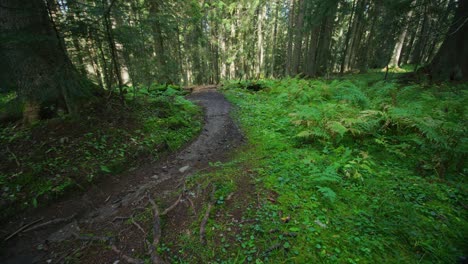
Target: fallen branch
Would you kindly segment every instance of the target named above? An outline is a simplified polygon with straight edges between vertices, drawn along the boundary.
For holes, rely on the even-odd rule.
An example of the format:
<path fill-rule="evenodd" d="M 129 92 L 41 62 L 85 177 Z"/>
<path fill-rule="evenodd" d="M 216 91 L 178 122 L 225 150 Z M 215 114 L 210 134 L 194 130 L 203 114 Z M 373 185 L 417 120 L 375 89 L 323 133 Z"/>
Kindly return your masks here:
<path fill-rule="evenodd" d="M 21 165 L 16 155 L 12 152 L 8 146 L 6 147 L 8 148 L 6 148 L 9 153 L 11 154 L 14 159 L 17 166 L 20 167 Z"/>
<path fill-rule="evenodd" d="M 180 202 L 183 195 L 183 193 L 182 193 L 175 202 L 161 213 L 161 216 L 164 216 L 165 215 L 175 208 L 176 208 L 176 207 Z"/>
<path fill-rule="evenodd" d="M 211 200 L 207 207 L 205 214 L 201 222 L 200 227 L 200 241 L 204 246 L 206 243 L 206 234 L 205 236 L 206 230 L 206 225 L 209 218 L 210 213 L 214 204 L 214 195 L 216 188 L 214 185 L 210 198 L 210 200 Z"/>
<path fill-rule="evenodd" d="M 235 193 L 236 192 L 232 192 L 227 196 L 226 201 L 227 201 L 231 200 Z"/>
<path fill-rule="evenodd" d="M 115 237 L 109 236 L 92 236 L 80 235 L 74 232 L 74 233 L 71 234 L 75 237 L 76 240 L 87 241 L 93 241 L 106 242 L 110 242 L 115 239 Z"/>
<path fill-rule="evenodd" d="M 63 222 L 67 222 L 73 219 L 77 214 L 76 213 L 66 218 L 59 218 L 52 220 L 33 226 L 22 231 L 23 233 L 39 229 L 44 227 L 48 225 L 61 223 Z"/>
<path fill-rule="evenodd" d="M 111 246 L 112 250 L 120 256 L 126 261 L 129 263 L 136 264 L 140 264 L 144 263 L 144 261 L 130 257 L 124 254 L 114 245 Z"/>
<path fill-rule="evenodd" d="M 125 220 L 130 219 L 130 217 L 120 216 L 116 216 L 116 218 L 115 216 L 111 222 L 113 222 L 119 220 Z"/>
<path fill-rule="evenodd" d="M 42 217 L 28 224 L 24 225 L 10 235 L 3 240 L 6 241 L 7 241 L 13 237 L 27 228 L 43 220 L 43 218 Z"/>
<path fill-rule="evenodd" d="M 263 255 L 265 256 L 266 255 L 272 252 L 273 251 L 278 249 L 281 248 L 282 244 L 281 243 L 277 243 L 275 244 L 266 250 Z"/>
<path fill-rule="evenodd" d="M 249 223 L 253 223 L 258 222 L 258 219 L 246 219 L 242 220 L 238 223 L 242 224 Z"/>
<path fill-rule="evenodd" d="M 212 208 L 212 204 L 210 203 L 208 206 L 204 216 L 201 223 L 200 228 L 200 242 L 205 245 L 206 243 L 206 238 L 205 234 L 206 226 L 209 216 L 210 212 Z"/>

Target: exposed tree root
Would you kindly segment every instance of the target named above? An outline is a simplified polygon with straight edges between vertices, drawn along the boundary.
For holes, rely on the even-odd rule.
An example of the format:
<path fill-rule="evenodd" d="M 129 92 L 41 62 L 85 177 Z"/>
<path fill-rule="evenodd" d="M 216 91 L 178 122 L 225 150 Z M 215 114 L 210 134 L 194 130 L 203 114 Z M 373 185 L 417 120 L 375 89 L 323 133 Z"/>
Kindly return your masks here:
<path fill-rule="evenodd" d="M 147 234 L 143 228 L 133 219 L 135 218 L 131 218 L 131 221 L 133 225 L 134 225 L 146 236 Z"/>
<path fill-rule="evenodd" d="M 22 231 L 23 232 L 27 232 L 39 229 L 52 224 L 56 224 L 69 221 L 76 217 L 77 214 L 76 213 L 66 218 L 59 218 L 48 221 L 37 225 L 35 225 Z"/>
<path fill-rule="evenodd" d="M 182 193 L 175 202 L 161 213 L 161 216 L 163 216 L 167 214 L 172 210 L 177 207 L 177 206 L 180 202 L 182 197 L 183 197 L 184 193 Z"/>
<path fill-rule="evenodd" d="M 10 235 L 3 240 L 6 241 L 7 241 L 13 237 L 27 228 L 33 225 L 38 222 L 42 221 L 44 218 L 42 217 L 28 224 L 24 225 Z"/>
<path fill-rule="evenodd" d="M 149 196 L 148 195 L 148 199 L 151 204 L 152 204 L 153 214 L 153 241 L 152 243 L 148 243 L 149 251 L 151 258 L 153 264 L 159 264 L 166 263 L 162 259 L 157 253 L 157 247 L 159 243 L 161 235 L 161 231 L 160 216 L 158 207 L 153 199 Z"/>

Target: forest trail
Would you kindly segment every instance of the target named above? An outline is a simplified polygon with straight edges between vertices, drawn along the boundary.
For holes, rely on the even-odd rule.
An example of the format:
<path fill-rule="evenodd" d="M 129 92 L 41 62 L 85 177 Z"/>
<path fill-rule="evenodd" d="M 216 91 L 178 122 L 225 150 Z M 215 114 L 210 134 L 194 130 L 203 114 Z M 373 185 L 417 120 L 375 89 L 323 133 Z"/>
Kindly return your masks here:
<path fill-rule="evenodd" d="M 240 131 L 230 116 L 231 105 L 215 87 L 195 87 L 188 99 L 202 106 L 204 110 L 204 127 L 199 136 L 184 149 L 154 164 L 148 164 L 117 177 L 106 179 L 98 183 L 80 197 L 72 197 L 31 213 L 22 215 L 3 226 L 2 248 L 0 259 L 0 263 L 60 263 L 78 253 L 81 255 L 79 262 L 85 263 L 113 263 L 124 254 L 134 256 L 147 254 L 143 232 L 151 234 L 151 225 L 133 225 L 127 220 L 144 211 L 152 197 L 161 211 L 173 205 L 179 195 L 184 192 L 186 177 L 199 171 L 209 169 L 209 163 L 226 160 L 229 151 L 243 141 Z M 179 222 L 184 221 L 184 215 L 177 215 L 180 210 L 173 210 L 167 216 L 168 228 L 177 228 Z M 192 191 L 188 199 L 192 205 L 203 207 L 205 191 Z M 24 229 L 28 232 L 20 232 L 5 242 L 4 238 L 28 224 L 39 219 L 43 220 Z M 97 245 L 91 241 L 98 241 L 105 243 L 107 247 Z M 188 202 L 184 200 L 184 205 L 180 204 L 178 206 L 188 206 Z M 114 245 L 120 252 L 110 249 Z M 28 231 L 28 229 L 36 226 L 35 230 Z M 163 228 L 162 232 L 172 232 Z M 37 226 L 44 223 L 50 223 L 44 226 Z"/>

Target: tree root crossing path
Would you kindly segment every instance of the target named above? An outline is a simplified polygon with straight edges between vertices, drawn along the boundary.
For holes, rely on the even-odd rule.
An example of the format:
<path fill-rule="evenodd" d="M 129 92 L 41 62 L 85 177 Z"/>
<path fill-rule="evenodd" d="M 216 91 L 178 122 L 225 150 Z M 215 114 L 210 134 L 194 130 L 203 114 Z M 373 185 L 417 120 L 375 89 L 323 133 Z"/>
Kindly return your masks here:
<path fill-rule="evenodd" d="M 210 163 L 226 160 L 231 149 L 243 142 L 242 134 L 230 116 L 231 105 L 215 87 L 196 87 L 187 98 L 204 108 L 204 126 L 199 136 L 184 149 L 157 162 L 141 166 L 116 177 L 110 177 L 94 184 L 83 195 L 73 195 L 44 208 L 38 209 L 18 216 L 2 226 L 0 263 L 60 263 L 67 262 L 71 259 L 79 263 L 113 263 L 118 262 L 139 263 L 143 261 L 133 256 L 151 256 L 152 263 L 165 263 L 158 255 L 157 248 L 161 234 L 175 232 L 182 225 L 187 225 L 187 210 L 176 209 L 185 206 L 200 215 L 208 203 L 209 190 L 199 187 L 187 191 L 185 183 L 187 177 L 201 171 L 210 170 Z M 166 215 L 166 224 L 162 228 L 159 218 Z M 141 215 L 148 215 L 145 221 Z"/>

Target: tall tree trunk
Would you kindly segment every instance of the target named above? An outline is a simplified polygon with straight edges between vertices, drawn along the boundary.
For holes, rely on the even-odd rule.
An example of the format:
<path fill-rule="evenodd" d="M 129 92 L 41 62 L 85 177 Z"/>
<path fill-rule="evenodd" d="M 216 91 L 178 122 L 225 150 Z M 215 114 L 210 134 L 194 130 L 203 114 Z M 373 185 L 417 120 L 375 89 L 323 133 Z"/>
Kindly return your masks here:
<path fill-rule="evenodd" d="M 292 55 L 291 70 L 290 75 L 293 76 L 299 74 L 300 63 L 301 59 L 302 51 L 303 31 L 304 17 L 304 0 L 298 0 L 298 7 L 295 26 L 295 34 L 293 51 Z"/>
<path fill-rule="evenodd" d="M 306 70 L 305 72 L 308 77 L 314 77 L 316 74 L 317 67 L 316 66 L 316 57 L 318 45 L 318 40 L 320 36 L 320 27 L 318 26 L 314 26 L 310 34 L 309 42 L 308 47 L 307 54 L 307 58 L 305 64 Z"/>
<path fill-rule="evenodd" d="M 264 56 L 263 29 L 263 25 L 264 21 L 263 21 L 266 15 L 266 6 L 261 6 L 259 11 L 258 17 L 257 28 L 257 43 L 258 57 L 258 61 L 256 65 L 256 78 L 260 78 L 261 72 L 263 71 L 264 67 Z"/>
<path fill-rule="evenodd" d="M 329 70 L 329 62 L 331 53 L 330 52 L 330 47 L 334 25 L 335 18 L 338 4 L 338 0 L 334 0 L 329 2 L 323 3 L 328 5 L 324 13 L 324 17 L 322 21 L 320 32 L 320 37 L 317 51 L 316 62 L 316 73 L 320 75 L 325 75 Z"/>
<path fill-rule="evenodd" d="M 288 30 L 287 47 L 286 60 L 285 75 L 291 75 L 292 52 L 293 50 L 293 38 L 295 15 L 295 0 L 290 0 L 289 9 L 288 21 L 289 23 Z"/>
<path fill-rule="evenodd" d="M 161 24 L 160 20 L 161 6 L 160 0 L 149 0 L 149 14 L 152 19 L 151 28 L 153 36 L 154 45 L 154 49 L 156 54 L 156 58 L 158 65 L 158 82 L 163 83 L 167 83 L 170 81 L 167 72 L 166 61 L 167 61 L 165 48 L 164 41 L 162 34 Z"/>
<path fill-rule="evenodd" d="M 372 3 L 370 9 L 369 14 L 368 21 L 372 21 L 371 24 L 367 38 L 367 39 L 361 48 L 361 53 L 359 59 L 359 63 L 358 67 L 360 73 L 366 73 L 368 70 L 368 63 L 370 54 L 373 49 L 375 30 L 377 19 L 378 11 L 378 7 L 376 4 L 372 5 Z"/>
<path fill-rule="evenodd" d="M 76 114 L 78 110 L 80 98 L 91 96 L 90 86 L 76 70 L 67 56 L 65 49 L 61 44 L 58 34 L 54 28 L 45 2 L 41 0 L 0 0 L 0 36 L 2 40 L 0 44 L 0 86 L 17 87 L 19 96 L 26 102 L 25 123 L 30 122 L 37 118 L 38 105 L 44 106 L 61 102 L 62 106 L 65 105 L 69 113 Z"/>
<path fill-rule="evenodd" d="M 429 17 L 427 4 L 425 0 L 423 0 L 423 5 L 424 3 L 423 10 L 422 21 L 417 43 L 414 50 L 412 58 L 412 63 L 414 63 L 416 68 L 422 63 L 422 59 L 426 45 L 426 39 L 428 32 L 427 30 Z"/>
<path fill-rule="evenodd" d="M 278 22 L 278 16 L 281 4 L 280 0 L 277 0 L 276 2 L 274 20 L 273 32 L 272 37 L 272 41 L 271 58 L 271 62 L 270 77 L 275 77 L 276 58 L 277 42 Z"/>
<path fill-rule="evenodd" d="M 468 81 L 468 25 L 466 16 L 468 13 L 468 2 L 465 0 L 460 0 L 458 5 L 453 22 L 441 47 L 428 67 L 428 71 L 433 80 L 459 80 Z"/>
<path fill-rule="evenodd" d="M 112 29 L 110 17 L 110 10 L 111 12 L 113 2 L 108 6 L 106 0 L 103 0 L 103 4 L 108 11 L 104 14 L 104 26 L 106 30 L 106 34 L 109 48 L 111 53 L 111 59 L 114 72 L 115 76 L 117 80 L 118 87 L 120 100 L 122 104 L 124 104 L 124 100 L 123 87 L 124 85 L 121 73 L 121 68 L 118 57 L 116 45 L 113 34 Z"/>
<path fill-rule="evenodd" d="M 346 69 L 348 53 L 349 46 L 350 44 L 351 34 L 354 25 L 356 4 L 358 0 L 354 0 L 353 3 L 351 14 L 349 21 L 349 24 L 344 43 L 344 48 L 342 54 L 342 59 L 340 67 L 340 73 L 342 74 L 348 69 Z"/>

